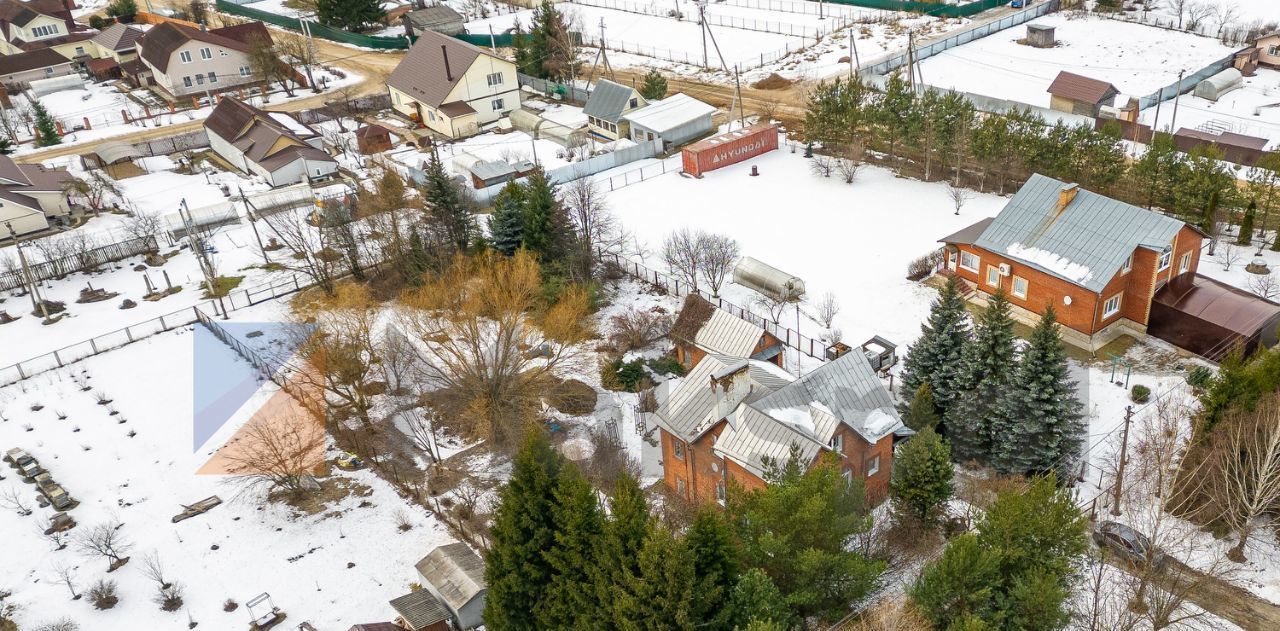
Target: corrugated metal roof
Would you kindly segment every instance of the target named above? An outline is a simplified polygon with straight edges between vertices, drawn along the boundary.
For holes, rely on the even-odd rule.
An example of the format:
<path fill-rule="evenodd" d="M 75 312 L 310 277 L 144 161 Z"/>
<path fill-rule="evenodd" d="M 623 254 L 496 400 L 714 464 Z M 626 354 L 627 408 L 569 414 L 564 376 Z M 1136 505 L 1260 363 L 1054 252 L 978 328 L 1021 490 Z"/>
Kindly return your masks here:
<path fill-rule="evenodd" d="M 709 429 L 722 418 L 716 394 L 711 387 L 711 378 L 735 372 L 745 367 L 751 384 L 751 394 L 744 399 L 744 403 L 751 403 L 790 383 L 794 379 L 781 368 L 767 362 L 714 354 L 708 354 L 683 378 L 672 388 L 656 410 L 658 421 L 667 431 L 686 439 L 694 438 Z"/>
<path fill-rule="evenodd" d="M 440 108 L 453 89 L 479 57 L 486 56 L 499 59 L 468 43 L 430 30 L 422 32 L 402 61 L 394 69 L 387 81 L 388 85 L 429 106 Z M 451 117 L 461 114 L 448 113 Z M 448 64 L 446 69 L 446 50 Z"/>
<path fill-rule="evenodd" d="M 1061 70 L 1047 90 L 1050 94 L 1071 100 L 1095 104 L 1102 103 L 1106 100 L 1108 96 L 1118 92 L 1117 88 L 1109 83 Z"/>
<path fill-rule="evenodd" d="M 454 611 L 458 611 L 484 592 L 486 588 L 484 577 L 485 566 L 483 560 L 465 544 L 459 543 L 438 546 L 416 564 L 417 571 L 442 597 L 446 605 Z"/>
<path fill-rule="evenodd" d="M 1184 222 L 1082 189 L 1061 213 L 1056 210 L 1060 191 L 1068 184 L 1043 175 L 1034 173 L 975 242 L 976 246 L 1005 256 L 1099 293 L 1139 246 L 1159 251 L 1169 246 Z"/>
<path fill-rule="evenodd" d="M 120 141 L 106 141 L 96 147 L 94 153 L 104 164 L 111 165 L 123 160 L 131 160 L 143 157 L 143 155 L 137 148 L 130 144 Z"/>
<path fill-rule="evenodd" d="M 678 93 L 627 114 L 622 117 L 634 124 L 655 132 L 661 134 L 714 113 L 716 108 L 682 93 Z"/>
<path fill-rule="evenodd" d="M 716 308 L 710 317 L 694 337 L 694 344 L 709 352 L 736 357 L 749 357 L 765 332 L 763 328 Z"/>
<path fill-rule="evenodd" d="M 986 229 L 995 219 L 990 217 L 982 219 L 977 222 L 939 240 L 940 243 L 952 244 L 971 245 Z"/>
<path fill-rule="evenodd" d="M 862 353 L 847 353 L 752 404 L 752 406 L 773 417 L 785 417 L 797 413 L 807 414 L 814 423 L 817 438 L 829 438 L 830 433 L 822 429 L 829 421 L 815 417 L 813 410 L 828 412 L 840 421 L 848 425 L 872 443 L 896 429 L 902 422 L 886 426 L 869 426 L 867 422 L 876 410 L 896 418 L 892 398 Z"/>
<path fill-rule="evenodd" d="M 823 447 L 815 438 L 752 407 L 743 405 L 739 407 L 729 420 L 729 424 L 716 441 L 715 451 L 750 470 L 762 478 L 767 459 L 782 464 L 788 459 L 793 445 L 798 448 L 801 461 L 808 464 Z"/>
<path fill-rule="evenodd" d="M 427 590 L 421 589 L 391 600 L 389 603 L 399 616 L 408 624 L 411 631 L 419 631 L 439 622 L 451 619 L 450 615 L 443 605 L 436 597 Z"/>
<path fill-rule="evenodd" d="M 584 107 L 584 114 L 615 123 L 620 120 L 622 114 L 629 109 L 628 105 L 631 98 L 637 98 L 642 107 L 645 103 L 643 98 L 631 88 L 608 80 L 600 80 L 593 89 Z"/>

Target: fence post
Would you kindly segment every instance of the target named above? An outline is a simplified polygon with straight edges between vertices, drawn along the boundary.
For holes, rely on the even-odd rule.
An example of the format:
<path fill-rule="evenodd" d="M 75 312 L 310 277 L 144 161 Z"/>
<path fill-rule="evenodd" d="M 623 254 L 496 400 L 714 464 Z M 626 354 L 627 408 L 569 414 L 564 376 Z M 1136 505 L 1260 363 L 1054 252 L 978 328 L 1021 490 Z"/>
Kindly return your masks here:
<path fill-rule="evenodd" d="M 131 343 L 135 341 L 131 333 L 130 327 L 125 327 L 124 331 L 125 331 L 127 338 L 129 341 Z"/>
<path fill-rule="evenodd" d="M 58 363 L 59 367 L 63 367 L 63 363 L 58 352 L 56 350 L 52 353 L 54 357 L 56 362 Z"/>
<path fill-rule="evenodd" d="M 96 342 L 94 338 L 89 338 L 89 342 L 95 356 L 100 353 L 96 345 Z"/>
<path fill-rule="evenodd" d="M 29 378 L 22 369 L 21 363 L 17 363 L 15 366 L 22 380 Z"/>
<path fill-rule="evenodd" d="M 168 329 L 163 316 L 158 317 L 162 327 L 162 331 L 167 331 Z"/>

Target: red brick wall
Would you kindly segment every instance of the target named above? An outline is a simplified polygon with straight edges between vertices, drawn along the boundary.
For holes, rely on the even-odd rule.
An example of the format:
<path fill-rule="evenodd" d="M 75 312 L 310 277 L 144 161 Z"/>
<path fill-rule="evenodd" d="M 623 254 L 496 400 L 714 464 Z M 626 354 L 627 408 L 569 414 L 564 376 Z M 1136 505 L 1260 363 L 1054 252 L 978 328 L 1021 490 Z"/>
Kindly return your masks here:
<path fill-rule="evenodd" d="M 676 344 L 676 359 L 689 371 L 708 354 L 695 345 L 680 342 Z M 754 355 L 774 346 L 782 346 L 782 340 L 766 331 L 750 354 Z M 783 352 L 767 361 L 780 367 L 782 366 Z"/>
<path fill-rule="evenodd" d="M 893 449 L 893 435 L 886 436 L 873 445 L 865 440 L 861 435 L 846 425 L 840 424 L 837 430 L 837 435 L 841 436 L 843 441 L 842 453 L 845 457 L 840 468 L 852 471 L 853 477 L 861 477 L 865 483 L 869 506 L 877 506 L 887 498 L 892 467 Z M 870 476 L 866 475 L 873 458 L 879 456 L 879 464 L 877 472 Z"/>
<path fill-rule="evenodd" d="M 713 452 L 714 443 L 727 425 L 723 420 L 695 441 L 685 442 L 683 458 L 676 458 L 674 444 L 680 440 L 666 431 L 661 429 L 661 441 L 665 483 L 671 491 L 679 492 L 679 480 L 684 480 L 686 486 L 684 496 L 686 500 L 698 504 L 717 501 L 716 485 L 724 481 L 725 461 Z M 763 482 L 739 466 L 740 471 L 762 485 Z M 735 477 L 743 485 L 748 486 L 751 481 Z"/>
<path fill-rule="evenodd" d="M 1011 268 L 1011 275 L 999 278 L 1010 303 L 1038 314 L 1043 313 L 1046 305 L 1052 304 L 1062 325 L 1090 335 L 1094 332 L 1094 314 L 1098 308 L 1097 295 L 1067 281 L 1045 273 L 986 250 L 969 245 L 960 245 L 958 249 L 976 254 L 980 257 L 980 270 L 975 273 L 960 267 L 958 255 L 956 272 L 961 277 L 975 284 L 983 292 L 994 293 L 996 288 L 986 283 L 986 270 L 988 265 L 1008 264 Z M 1028 280 L 1028 295 L 1024 299 L 1012 294 L 1012 284 L 1014 275 Z M 1071 296 L 1071 304 L 1065 304 L 1063 296 Z"/>

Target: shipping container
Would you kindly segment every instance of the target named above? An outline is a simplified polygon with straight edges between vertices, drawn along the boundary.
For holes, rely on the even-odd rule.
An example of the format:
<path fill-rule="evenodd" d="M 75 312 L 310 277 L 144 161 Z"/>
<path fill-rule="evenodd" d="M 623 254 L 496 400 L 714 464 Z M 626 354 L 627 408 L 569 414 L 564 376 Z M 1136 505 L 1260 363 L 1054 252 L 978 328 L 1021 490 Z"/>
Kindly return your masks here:
<path fill-rule="evenodd" d="M 778 132 L 775 124 L 761 123 L 740 130 L 728 132 L 703 140 L 684 149 L 682 154 L 683 170 L 687 173 L 700 177 L 703 173 L 740 162 L 763 154 L 778 148 Z"/>

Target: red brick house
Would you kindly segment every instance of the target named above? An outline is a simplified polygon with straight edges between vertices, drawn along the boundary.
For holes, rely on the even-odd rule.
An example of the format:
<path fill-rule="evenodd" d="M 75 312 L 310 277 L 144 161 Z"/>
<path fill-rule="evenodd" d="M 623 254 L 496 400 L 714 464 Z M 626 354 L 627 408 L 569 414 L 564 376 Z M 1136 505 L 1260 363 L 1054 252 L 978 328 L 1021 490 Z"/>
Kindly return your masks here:
<path fill-rule="evenodd" d="M 1171 279 L 1197 271 L 1204 234 L 1199 229 L 1165 215 L 1133 206 L 1042 175 L 1033 175 L 995 218 L 985 219 L 943 239 L 947 270 L 964 281 L 971 300 L 983 304 L 999 287 L 1005 290 L 1016 318 L 1033 325 L 1050 303 L 1056 311 L 1064 340 L 1092 352 L 1123 334 L 1141 336 L 1147 333 L 1154 297 Z"/>
<path fill-rule="evenodd" d="M 785 462 L 795 448 L 810 467 L 826 451 L 838 454 L 844 476 L 851 482 L 855 477 L 864 479 L 870 503 L 882 503 L 888 492 L 895 439 L 911 435 L 895 412 L 892 397 L 861 353 L 848 353 L 797 379 L 771 362 L 713 354 L 704 355 L 689 374 L 668 391 L 653 415 L 659 427 L 665 483 L 673 492 L 694 503 L 724 502 L 727 489 L 733 482 L 747 489 L 763 487 L 769 462 Z"/>
<path fill-rule="evenodd" d="M 760 326 L 717 308 L 698 295 L 692 294 L 687 297 L 678 317 L 671 330 L 671 337 L 675 342 L 676 359 L 689 371 L 709 353 L 765 361 L 781 367 L 783 360 L 783 342 Z"/>

